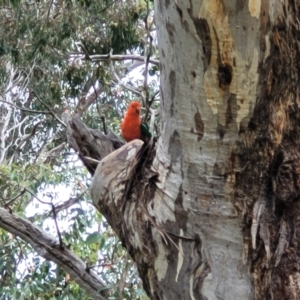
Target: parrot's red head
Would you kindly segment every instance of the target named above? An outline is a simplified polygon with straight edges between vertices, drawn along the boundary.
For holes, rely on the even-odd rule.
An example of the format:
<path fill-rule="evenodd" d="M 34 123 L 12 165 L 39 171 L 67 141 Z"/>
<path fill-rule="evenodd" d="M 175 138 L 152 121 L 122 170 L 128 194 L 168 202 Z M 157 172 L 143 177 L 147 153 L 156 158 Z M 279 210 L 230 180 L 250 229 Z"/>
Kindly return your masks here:
<path fill-rule="evenodd" d="M 127 110 L 127 113 L 131 115 L 139 115 L 140 113 L 141 108 L 141 104 L 137 101 L 134 101 L 130 103 Z"/>

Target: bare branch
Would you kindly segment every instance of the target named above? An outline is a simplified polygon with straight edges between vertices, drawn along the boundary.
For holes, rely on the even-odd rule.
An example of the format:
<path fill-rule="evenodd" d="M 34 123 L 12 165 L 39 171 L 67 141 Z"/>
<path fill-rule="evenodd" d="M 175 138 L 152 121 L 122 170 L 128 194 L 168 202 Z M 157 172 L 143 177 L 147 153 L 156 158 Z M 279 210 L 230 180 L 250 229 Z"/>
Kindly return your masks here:
<path fill-rule="evenodd" d="M 116 2 L 119 0 L 115 0 L 113 1 L 104 7 L 99 13 L 102 13 L 106 10 Z"/>
<path fill-rule="evenodd" d="M 8 200 L 7 199 L 3 199 L 4 201 L 4 206 L 7 207 L 11 204 L 17 199 L 25 193 L 27 191 L 24 189 L 22 189 L 21 192 L 14 197 Z"/>
<path fill-rule="evenodd" d="M 111 63 L 111 71 L 113 75 L 118 82 L 119 85 L 124 88 L 132 92 L 133 93 L 134 93 L 140 97 L 143 98 L 142 92 L 141 94 L 139 91 L 132 87 L 128 85 L 123 84 L 121 80 L 117 74 L 114 68 L 113 63 Z"/>
<path fill-rule="evenodd" d="M 22 107 L 16 105 L 12 103 L 2 100 L 0 100 L 0 102 L 7 104 L 16 108 L 22 111 L 30 113 L 39 114 L 51 114 L 51 112 L 49 111 L 40 111 L 32 110 Z"/>
<path fill-rule="evenodd" d="M 104 281 L 99 278 L 93 270 L 86 271 L 86 264 L 69 249 L 65 246 L 62 250 L 59 244 L 56 240 L 28 221 L 10 212 L 3 208 L 0 208 L 0 227 L 9 232 L 19 237 L 32 246 L 38 254 L 46 259 L 54 262 L 66 270 L 77 283 L 89 293 L 94 299 L 106 300 L 108 295 L 108 290 Z"/>
<path fill-rule="evenodd" d="M 64 142 L 62 143 L 56 147 L 55 147 L 50 150 L 49 151 L 47 154 L 48 156 L 54 154 L 56 152 L 61 150 L 61 148 L 63 148 L 66 144 L 66 142 Z"/>
<path fill-rule="evenodd" d="M 84 159 L 88 161 L 93 162 L 98 164 L 100 161 L 101 160 L 97 160 L 90 157 L 84 156 Z"/>
<path fill-rule="evenodd" d="M 95 82 L 98 80 L 95 78 L 90 78 L 88 82 L 86 83 L 79 101 L 77 105 L 75 110 L 76 112 L 81 114 L 88 109 L 90 105 L 94 103 L 97 99 L 103 92 L 104 91 L 103 86 L 99 83 L 100 86 L 96 88 L 95 86 Z M 93 87 L 93 91 L 92 92 L 90 91 Z"/>
<path fill-rule="evenodd" d="M 57 213 L 63 210 L 68 208 L 77 202 L 85 194 L 88 189 L 85 189 L 83 192 L 76 197 L 69 197 L 71 198 L 61 204 L 55 206 L 55 209 L 56 213 Z M 47 216 L 51 214 L 51 211 L 50 211 L 45 215 Z"/>
<path fill-rule="evenodd" d="M 66 124 L 58 117 L 57 116 L 50 108 L 47 104 L 45 104 L 35 92 L 36 91 L 32 91 L 33 93 L 40 102 L 48 109 L 49 113 L 50 114 L 62 125 L 65 127 L 66 127 Z"/>
<path fill-rule="evenodd" d="M 25 187 L 24 189 L 33 197 L 37 199 L 40 203 L 47 205 L 52 205 L 52 204 L 51 202 L 47 202 L 42 200 L 33 193 L 32 191 Z"/>
<path fill-rule="evenodd" d="M 47 26 L 49 22 L 49 18 L 51 9 L 53 2 L 53 0 L 51 0 L 47 14 L 46 21 Z"/>
<path fill-rule="evenodd" d="M 147 107 L 151 108 L 153 101 L 154 103 L 155 98 L 157 95 L 158 93 L 159 95 L 159 90 L 155 92 L 153 96 L 152 96 L 150 101 L 149 102 Z M 149 112 L 151 110 L 147 109 L 149 110 L 146 110 L 144 118 L 145 122 L 148 118 Z"/>
<path fill-rule="evenodd" d="M 4 121 L 1 122 L 1 130 L 0 135 L 1 133 L 0 140 L 0 163 L 4 161 L 6 157 L 7 151 L 5 141 L 6 143 L 6 138 L 8 134 L 7 132 L 8 130 L 12 114 L 12 110 L 11 108 L 7 108 L 7 112 L 5 118 L 4 116 Z M 8 104 L 10 104 L 9 101 Z"/>
<path fill-rule="evenodd" d="M 152 37 L 150 34 L 150 30 L 148 24 L 148 18 L 150 10 L 149 9 L 149 3 L 150 2 L 146 1 L 147 7 L 147 13 L 144 19 L 145 26 L 146 32 L 145 42 L 144 53 L 145 53 L 144 58 L 145 65 L 144 78 L 144 85 L 145 97 L 143 105 L 146 109 L 147 110 L 149 110 L 148 104 L 149 100 L 149 95 L 148 76 L 148 70 L 150 57 L 152 50 Z M 148 42 L 149 44 L 149 50 L 148 47 Z"/>
<path fill-rule="evenodd" d="M 143 56 L 131 54 L 129 55 L 115 55 L 107 54 L 105 55 L 91 55 L 89 56 L 92 61 L 104 61 L 106 60 L 117 61 L 134 60 L 141 61 L 143 62 L 145 58 Z M 149 61 L 149 63 L 159 66 L 160 64 L 160 62 L 158 60 L 150 58 Z"/>
<path fill-rule="evenodd" d="M 24 121 L 27 121 L 28 116 L 25 116 L 23 120 L 21 122 L 17 122 L 11 127 L 7 130 L 7 133 L 11 133 L 9 132 L 16 130 L 14 129 L 19 128 L 20 131 L 20 127 L 26 122 Z"/>
<path fill-rule="evenodd" d="M 81 42 L 78 42 L 76 43 L 77 45 L 82 51 L 85 55 L 85 59 L 87 60 L 91 60 L 90 56 L 88 52 L 84 46 Z"/>
<path fill-rule="evenodd" d="M 46 204 L 51 205 L 52 212 L 53 216 L 53 218 L 55 225 L 59 241 L 60 247 L 62 249 L 64 249 L 64 247 L 61 234 L 58 226 L 57 219 L 57 215 L 55 207 L 53 203 L 51 202 L 46 202 L 41 200 L 31 191 L 27 188 L 23 188 L 25 189 L 23 190 L 28 192 L 35 198 L 40 202 L 43 204 Z"/>
<path fill-rule="evenodd" d="M 57 221 L 57 217 L 55 207 L 53 203 L 51 203 L 52 210 L 53 216 L 54 221 L 56 229 L 58 236 L 60 247 L 62 249 L 64 249 L 64 247 L 60 231 L 58 225 Z"/>
<path fill-rule="evenodd" d="M 24 135 L 17 139 L 21 141 L 17 144 L 17 140 L 15 144 L 17 145 L 17 146 L 12 157 L 12 160 L 10 161 L 13 161 L 15 154 L 18 153 L 19 150 L 23 148 L 30 139 L 35 135 L 37 127 L 43 122 L 41 121 L 39 121 L 39 122 L 35 124 L 32 130 L 29 134 Z M 7 148 L 10 147 L 11 144 L 7 146 Z M 19 126 L 19 130 L 20 132 L 20 128 Z"/>

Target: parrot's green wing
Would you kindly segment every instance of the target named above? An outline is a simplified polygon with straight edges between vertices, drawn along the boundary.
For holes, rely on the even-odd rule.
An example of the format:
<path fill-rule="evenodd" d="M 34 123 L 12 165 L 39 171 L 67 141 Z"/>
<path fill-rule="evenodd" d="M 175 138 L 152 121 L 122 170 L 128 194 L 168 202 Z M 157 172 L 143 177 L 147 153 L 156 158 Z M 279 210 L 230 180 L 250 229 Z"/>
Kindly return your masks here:
<path fill-rule="evenodd" d="M 149 130 L 149 126 L 145 123 L 142 122 L 140 126 L 141 135 L 141 139 L 147 142 L 148 141 L 151 139 L 152 135 L 150 131 Z"/>

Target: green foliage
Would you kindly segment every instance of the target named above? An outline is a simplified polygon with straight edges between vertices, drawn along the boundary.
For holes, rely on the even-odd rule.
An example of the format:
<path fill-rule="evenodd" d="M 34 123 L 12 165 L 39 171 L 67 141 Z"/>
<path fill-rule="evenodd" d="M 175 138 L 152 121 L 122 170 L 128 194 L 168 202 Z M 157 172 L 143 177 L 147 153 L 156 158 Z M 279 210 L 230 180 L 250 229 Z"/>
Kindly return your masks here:
<path fill-rule="evenodd" d="M 113 49 L 117 53 L 123 53 L 127 50 L 130 50 L 138 48 L 143 46 L 143 42 L 141 41 L 136 33 L 131 30 L 132 26 L 136 25 L 135 24 L 135 21 L 129 22 L 127 22 L 131 20 L 126 20 L 126 22 L 112 23 L 110 27 L 111 44 L 115 45 L 117 46 Z M 119 43 L 120 39 L 124 43 Z"/>
<path fill-rule="evenodd" d="M 118 134 L 122 115 L 129 101 L 136 98 L 135 94 L 125 89 L 112 74 L 109 62 L 90 59 L 93 55 L 109 54 L 112 48 L 114 54 L 134 53 L 143 55 L 146 47 L 144 19 L 147 14 L 146 2 L 138 0 L 121 1 L 99 0 L 101 1 L 81 0 L 51 1 L 6 0 L 0 3 L 0 180 L 1 206 L 9 207 L 13 212 L 27 219 L 57 239 L 58 234 L 54 225 L 51 203 L 57 207 L 57 220 L 63 241 L 92 269 L 111 286 L 110 299 L 147 299 L 138 276 L 135 266 L 104 218 L 95 210 L 87 191 L 91 178 L 74 153 L 67 145 L 64 117 L 67 113 L 80 113 L 85 124 L 89 127 L 104 130 L 103 116 L 105 120 L 105 125 Z M 91 299 L 89 295 L 60 267 L 39 257 L 32 247 L 16 237 L 0 228 L 0 299 Z M 125 78 L 132 63 L 114 62 L 114 71 L 121 80 Z M 151 98 L 158 89 L 156 79 L 148 83 Z M 130 79 L 125 83 L 137 89 L 141 82 Z M 159 69 L 152 67 L 148 70 L 150 75 L 157 75 Z M 125 275 L 125 285 L 120 281 Z M 152 52 L 156 51 L 153 45 Z"/>
<path fill-rule="evenodd" d="M 86 239 L 86 243 L 89 244 L 99 243 L 101 239 L 101 236 L 99 232 L 94 232 L 90 234 Z"/>

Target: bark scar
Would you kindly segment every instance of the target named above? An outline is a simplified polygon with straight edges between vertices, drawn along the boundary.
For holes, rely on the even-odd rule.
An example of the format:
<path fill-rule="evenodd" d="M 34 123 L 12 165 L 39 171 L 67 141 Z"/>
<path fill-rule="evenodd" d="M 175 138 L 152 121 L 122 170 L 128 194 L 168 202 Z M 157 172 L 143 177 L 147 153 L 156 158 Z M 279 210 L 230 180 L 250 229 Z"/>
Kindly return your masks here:
<path fill-rule="evenodd" d="M 196 133 L 198 136 L 198 141 L 199 141 L 203 138 L 204 132 L 204 123 L 201 117 L 201 113 L 200 115 L 199 111 L 198 109 L 194 116 L 194 120 L 196 127 Z M 191 130 L 192 133 L 194 133 L 193 127 Z"/>

